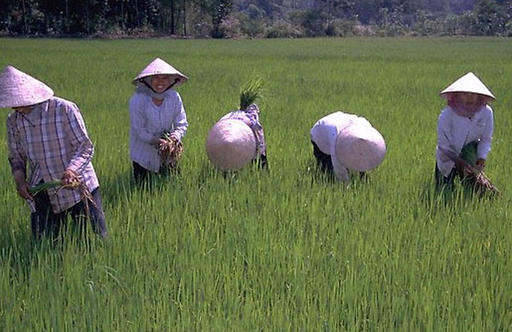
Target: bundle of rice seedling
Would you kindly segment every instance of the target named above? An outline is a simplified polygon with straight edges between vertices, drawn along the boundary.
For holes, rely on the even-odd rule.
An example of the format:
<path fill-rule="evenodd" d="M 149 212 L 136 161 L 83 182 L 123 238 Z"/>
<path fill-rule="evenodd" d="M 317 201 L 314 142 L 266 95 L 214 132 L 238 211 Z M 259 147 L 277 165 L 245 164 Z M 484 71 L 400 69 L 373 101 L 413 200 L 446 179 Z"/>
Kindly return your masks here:
<path fill-rule="evenodd" d="M 246 110 L 256 99 L 261 98 L 262 94 L 262 80 L 258 78 L 249 81 L 241 88 L 240 95 L 240 110 Z"/>
<path fill-rule="evenodd" d="M 161 142 L 158 148 L 158 152 L 162 160 L 163 165 L 168 168 L 173 169 L 177 169 L 179 160 L 181 158 L 183 151 L 183 146 L 180 140 L 171 137 L 168 133 L 164 133 L 161 137 L 165 142 Z"/>
<path fill-rule="evenodd" d="M 33 187 L 29 188 L 29 192 L 31 195 L 35 195 L 39 193 L 40 192 L 45 191 L 51 188 L 55 188 L 63 186 L 62 185 L 62 181 L 60 180 L 52 180 L 54 181 L 46 182 L 42 183 Z"/>
<path fill-rule="evenodd" d="M 466 168 L 467 171 L 464 171 L 464 180 L 473 185 L 474 190 L 481 195 L 488 193 L 492 195 L 496 195 L 500 193 L 497 187 L 493 185 L 491 181 L 486 175 L 483 171 L 471 166 Z"/>
<path fill-rule="evenodd" d="M 88 212 L 88 204 L 91 203 L 96 206 L 93 199 L 92 195 L 89 189 L 84 182 L 79 180 L 71 182 L 70 184 L 63 184 L 62 180 L 53 180 L 51 181 L 42 183 L 33 187 L 29 188 L 29 193 L 34 196 L 43 191 L 45 191 L 51 188 L 59 188 L 56 190 L 68 189 L 72 189 L 77 190 L 80 194 L 81 198 L 85 205 Z"/>

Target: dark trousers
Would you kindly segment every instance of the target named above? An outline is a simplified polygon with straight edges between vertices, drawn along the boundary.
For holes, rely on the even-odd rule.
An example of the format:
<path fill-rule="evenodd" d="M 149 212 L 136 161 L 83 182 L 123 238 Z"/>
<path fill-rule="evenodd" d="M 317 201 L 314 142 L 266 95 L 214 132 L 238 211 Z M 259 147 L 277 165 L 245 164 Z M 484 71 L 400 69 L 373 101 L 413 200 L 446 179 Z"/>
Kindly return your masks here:
<path fill-rule="evenodd" d="M 447 186 L 452 186 L 455 178 L 458 174 L 458 173 L 454 167 L 446 178 L 440 171 L 436 163 L 435 174 L 436 187 Z"/>
<path fill-rule="evenodd" d="M 330 174 L 334 174 L 333 165 L 331 155 L 326 154 L 324 153 L 320 150 L 315 142 L 311 141 L 311 142 L 313 146 L 313 153 L 316 159 L 318 165 L 322 171 Z M 366 179 L 366 173 L 364 172 L 359 172 L 360 176 L 360 179 Z"/>
<path fill-rule="evenodd" d="M 262 154 L 257 158 L 252 160 L 253 165 L 255 163 L 259 169 L 268 169 L 268 165 L 267 158 L 266 154 Z"/>
<path fill-rule="evenodd" d="M 143 167 L 139 164 L 137 162 L 133 161 L 132 163 L 133 167 L 133 174 L 136 182 L 139 183 L 148 179 L 150 175 L 153 172 L 151 172 Z"/>
<path fill-rule="evenodd" d="M 333 170 L 332 160 L 330 155 L 324 153 L 320 150 L 315 142 L 311 141 L 311 142 L 313 146 L 313 153 L 316 159 L 317 163 L 317 164 L 321 169 L 322 171 L 331 173 Z"/>
<path fill-rule="evenodd" d="M 134 161 L 132 162 L 133 168 L 133 173 L 135 180 L 137 183 L 141 183 L 145 181 L 150 179 L 152 176 L 159 175 L 163 175 L 178 174 L 181 172 L 180 171 L 179 167 L 173 169 L 166 167 L 160 167 L 160 169 L 158 173 L 153 172 L 149 170 L 148 170 L 136 162 Z"/>
<path fill-rule="evenodd" d="M 453 186 L 454 180 L 457 176 L 463 184 L 474 184 L 474 178 L 470 177 L 465 177 L 463 173 L 454 167 L 446 178 L 438 168 L 437 164 L 436 162 L 435 174 L 436 188 L 439 188 L 443 186 Z M 479 143 L 478 141 L 473 141 L 463 146 L 461 153 L 458 155 L 471 166 L 475 166 L 477 158 L 477 151 Z"/>
<path fill-rule="evenodd" d="M 43 234 L 49 234 L 57 238 L 63 228 L 67 228 L 66 221 L 69 216 L 82 236 L 86 233 L 86 218 L 88 215 L 94 232 L 103 238 L 107 237 L 107 231 L 101 196 L 99 189 L 98 187 L 90 193 L 94 202 L 88 202 L 88 211 L 85 203 L 81 201 L 65 211 L 55 214 L 52 209 L 49 197 L 46 191 L 39 192 L 34 197 L 36 212 L 31 213 L 31 226 L 33 235 L 36 239 L 40 238 Z"/>
<path fill-rule="evenodd" d="M 464 174 L 456 169 L 457 168 L 452 168 L 452 169 L 448 176 L 446 177 L 442 174 L 438 168 L 436 163 L 435 176 L 436 188 L 439 189 L 446 186 L 447 187 L 452 188 L 454 184 L 454 180 L 457 176 L 463 185 L 471 187 L 475 185 L 476 178 L 469 176 L 464 176 Z"/>

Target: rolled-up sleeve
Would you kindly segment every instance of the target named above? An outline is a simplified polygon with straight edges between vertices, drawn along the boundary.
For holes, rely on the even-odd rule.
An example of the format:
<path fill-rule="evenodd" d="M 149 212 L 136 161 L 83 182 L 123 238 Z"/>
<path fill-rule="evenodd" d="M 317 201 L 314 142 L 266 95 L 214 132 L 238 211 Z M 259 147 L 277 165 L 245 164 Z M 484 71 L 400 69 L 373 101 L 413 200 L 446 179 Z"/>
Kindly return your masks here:
<path fill-rule="evenodd" d="M 145 128 L 145 123 L 146 121 L 143 114 L 143 110 L 144 106 L 141 102 L 137 94 L 135 94 L 131 99 L 129 105 L 130 120 L 132 135 L 136 135 L 140 140 L 147 144 L 151 144 L 159 138 Z"/>
<path fill-rule="evenodd" d="M 477 157 L 482 159 L 486 159 L 489 152 L 490 152 L 493 133 L 493 115 L 492 108 L 488 107 L 489 110 L 486 121 L 486 124 L 479 143 L 477 151 Z"/>
<path fill-rule="evenodd" d="M 67 168 L 79 174 L 81 174 L 87 165 L 91 162 L 94 152 L 93 144 L 88 136 L 83 118 L 78 108 L 75 104 L 70 103 L 69 105 L 64 105 L 61 107 L 66 107 L 66 117 L 67 121 L 65 123 L 67 136 L 71 145 L 74 149 L 73 155 L 67 166 Z"/>
<path fill-rule="evenodd" d="M 20 144 L 19 132 L 15 124 L 15 114 L 13 113 L 8 117 L 7 122 L 7 136 L 8 154 L 8 158 L 12 173 L 21 172 L 26 173 L 26 163 L 27 159 L 26 152 L 22 144 Z"/>

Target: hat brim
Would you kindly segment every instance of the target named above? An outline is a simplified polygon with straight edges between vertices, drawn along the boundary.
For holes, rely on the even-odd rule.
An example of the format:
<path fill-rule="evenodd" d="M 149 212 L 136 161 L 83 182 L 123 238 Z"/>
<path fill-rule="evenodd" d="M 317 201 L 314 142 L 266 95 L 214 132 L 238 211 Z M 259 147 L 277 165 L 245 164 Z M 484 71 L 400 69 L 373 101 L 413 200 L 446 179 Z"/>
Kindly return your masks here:
<path fill-rule="evenodd" d="M 152 76 L 159 75 L 167 75 L 171 76 L 172 83 L 170 87 L 174 87 L 181 84 L 186 82 L 189 78 L 180 72 L 175 68 L 163 60 L 159 58 L 155 58 L 152 62 L 145 67 L 131 82 L 136 85 L 141 84 L 144 79 Z"/>
<path fill-rule="evenodd" d="M 336 139 L 335 148 L 338 160 L 341 164 L 351 170 L 363 172 L 368 171 L 375 168 L 381 164 L 386 154 L 386 145 L 383 137 L 376 129 L 370 126 L 354 124 L 347 127 L 340 132 Z"/>
<path fill-rule="evenodd" d="M 44 83 L 21 71 L 12 66 L 7 66 L 0 75 L 0 108 L 11 108 L 24 107 L 38 104 L 49 99 L 54 95 L 54 91 Z"/>
<path fill-rule="evenodd" d="M 249 163 L 254 157 L 256 153 L 256 142 L 253 131 L 243 121 L 234 119 L 225 119 L 217 122 L 211 129 L 206 140 L 206 150 L 208 158 L 215 167 L 223 171 L 235 171 L 239 170 Z"/>

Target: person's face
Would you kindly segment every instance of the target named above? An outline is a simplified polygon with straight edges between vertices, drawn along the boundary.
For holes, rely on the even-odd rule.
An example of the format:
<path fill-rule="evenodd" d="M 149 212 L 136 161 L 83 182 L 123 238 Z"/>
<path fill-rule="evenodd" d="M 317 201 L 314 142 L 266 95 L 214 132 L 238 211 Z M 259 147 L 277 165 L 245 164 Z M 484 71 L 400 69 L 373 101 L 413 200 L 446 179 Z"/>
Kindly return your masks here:
<path fill-rule="evenodd" d="M 478 94 L 470 93 L 461 93 L 457 96 L 459 100 L 459 101 L 466 106 L 474 106 L 478 104 L 479 100 L 479 96 Z"/>
<path fill-rule="evenodd" d="M 151 84 L 150 82 L 151 87 L 155 92 L 160 93 L 164 92 L 170 85 L 171 83 L 171 79 L 170 75 L 155 75 L 151 77 Z"/>
<path fill-rule="evenodd" d="M 23 106 L 19 107 L 15 107 L 13 108 L 16 112 L 24 114 L 26 114 L 30 113 L 33 109 L 33 107 L 31 106 Z"/>

